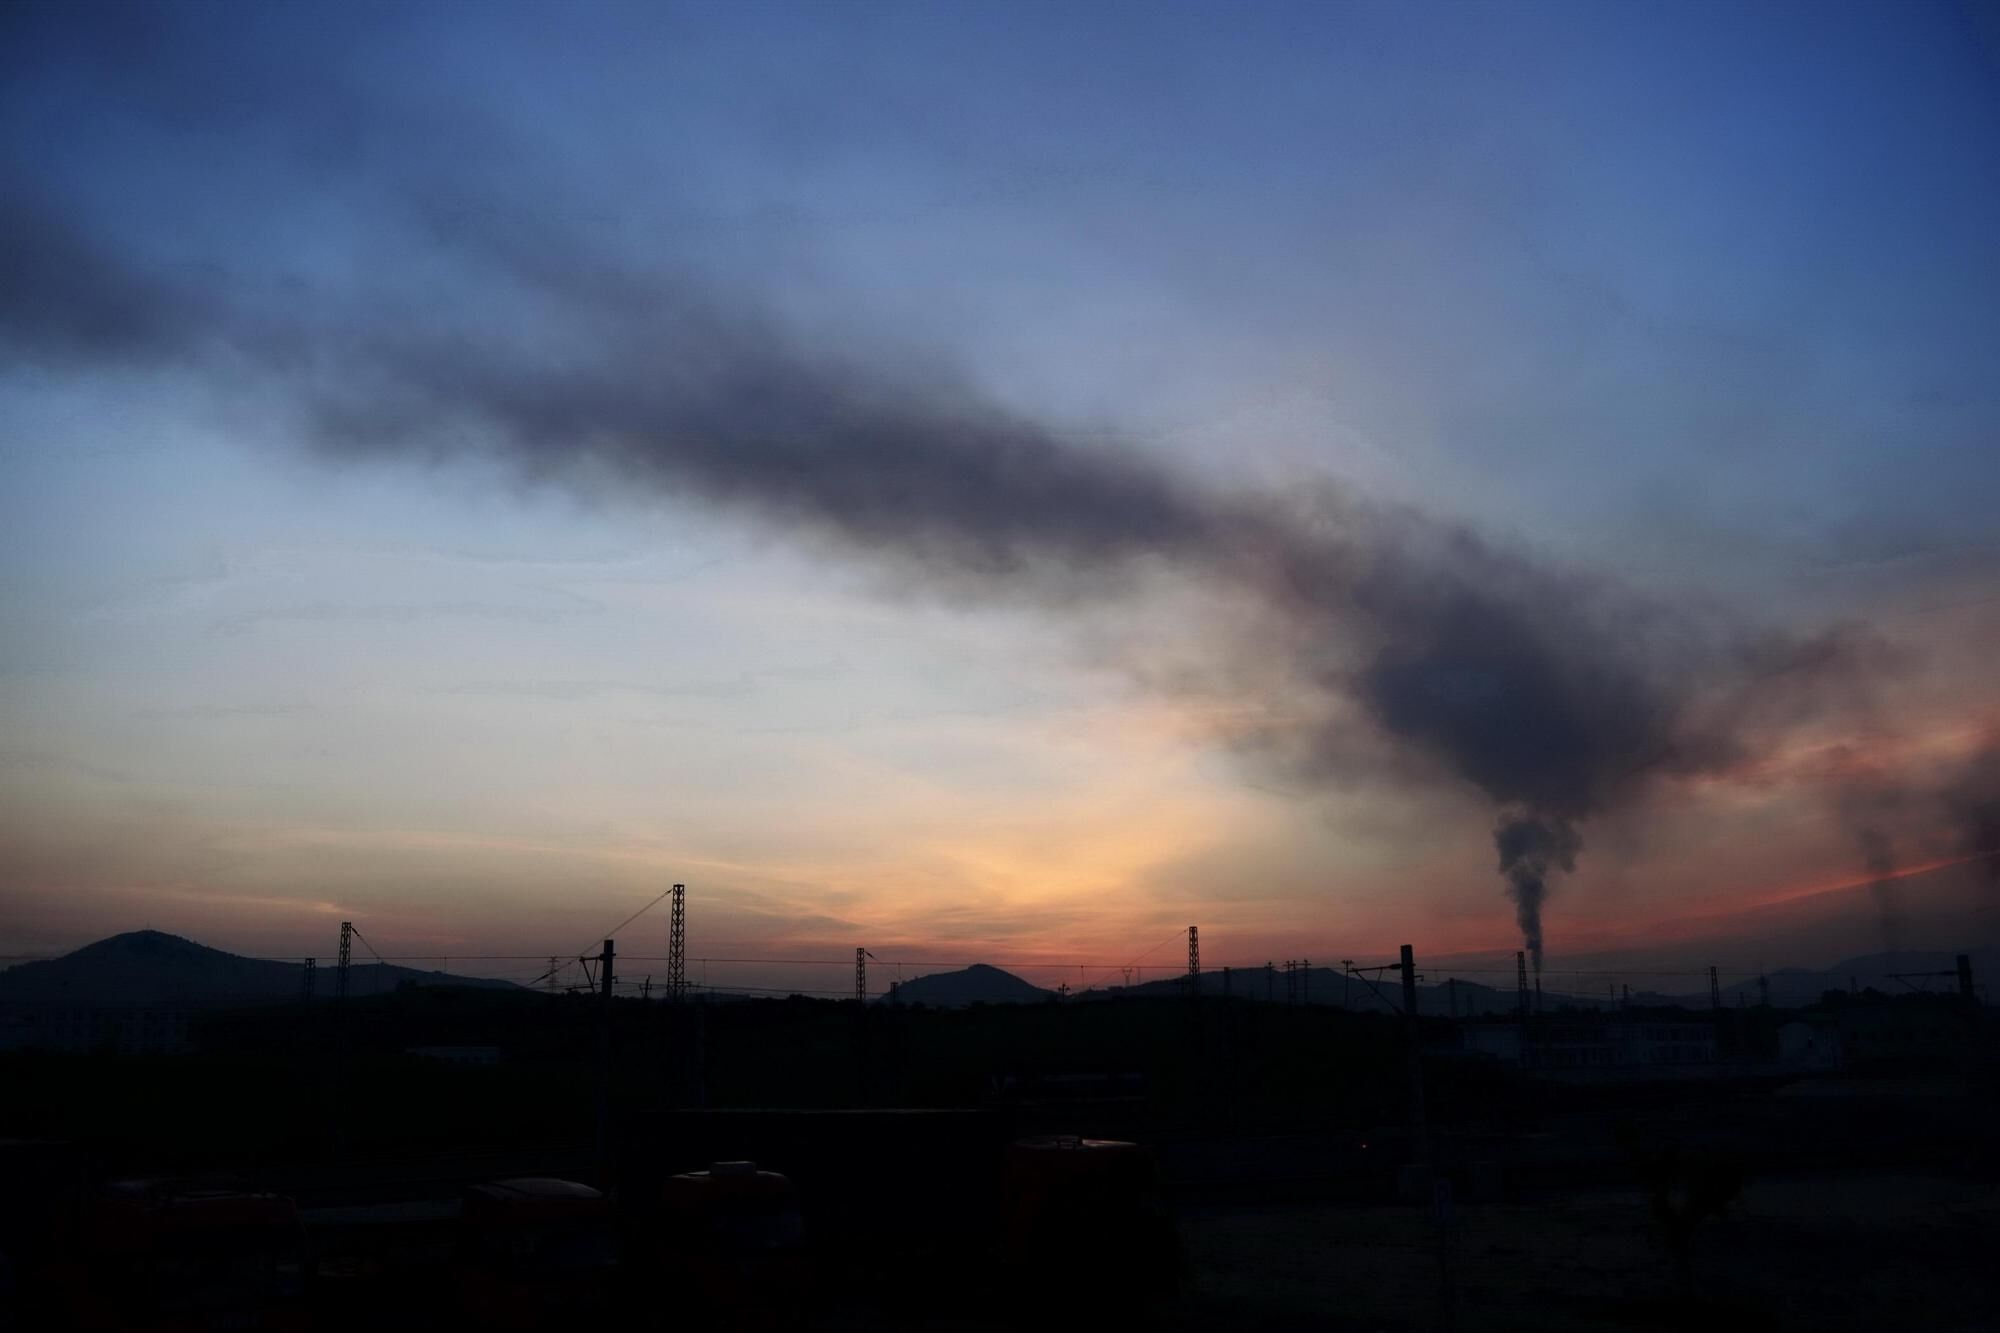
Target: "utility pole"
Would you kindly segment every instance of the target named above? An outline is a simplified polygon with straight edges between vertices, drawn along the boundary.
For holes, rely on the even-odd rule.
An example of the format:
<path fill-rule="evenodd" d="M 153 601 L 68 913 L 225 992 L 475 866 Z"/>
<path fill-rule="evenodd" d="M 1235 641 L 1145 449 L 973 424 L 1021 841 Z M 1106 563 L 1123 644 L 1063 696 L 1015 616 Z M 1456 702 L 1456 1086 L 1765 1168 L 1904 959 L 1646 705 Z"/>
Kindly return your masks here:
<path fill-rule="evenodd" d="M 1187 954 L 1188 964 L 1186 988 L 1190 998 L 1198 997 L 1200 992 L 1200 975 L 1198 927 L 1190 924 L 1187 928 Z"/>
<path fill-rule="evenodd" d="M 1435 1171 L 1427 1126 L 1417 985 L 1413 946 L 1405 944 L 1400 947 L 1399 969 L 1402 975 L 1402 1021 L 1408 1066 L 1412 1152 L 1430 1199 L 1438 1273 L 1441 1322 L 1446 1330 L 1455 1326 L 1455 1286 L 1451 1267 L 1450 1240 L 1452 1205 L 1450 1180 Z"/>
<path fill-rule="evenodd" d="M 865 1005 L 867 996 L 866 963 L 868 952 L 864 947 L 857 947 L 855 951 L 855 998 L 857 1003 Z"/>
<path fill-rule="evenodd" d="M 1301 1003 L 1310 1003 L 1309 991 L 1310 977 L 1310 959 L 1301 959 L 1299 963 L 1299 987 Z"/>
<path fill-rule="evenodd" d="M 302 1000 L 309 1005 L 314 998 L 315 988 L 316 957 L 308 957 L 304 959 L 302 970 Z"/>
<path fill-rule="evenodd" d="M 1760 993 L 1760 1008 L 1770 1009 L 1770 990 L 1768 976 L 1761 973 L 1757 981 Z"/>
<path fill-rule="evenodd" d="M 342 1001 L 348 997 L 353 927 L 352 921 L 342 921 L 340 930 L 336 986 L 336 997 Z"/>
<path fill-rule="evenodd" d="M 696 1108 L 706 1107 L 706 1013 L 708 1005 L 704 996 L 699 997 L 694 1007 L 694 1032 L 692 1062 L 693 1103 Z"/>
<path fill-rule="evenodd" d="M 1426 1135 L 1423 1082 L 1417 1008 L 1418 1004 L 1417 981 L 1414 964 L 1413 945 L 1401 945 L 1399 967 L 1402 973 L 1403 1022 L 1410 1083 L 1411 1117 L 1414 1144 L 1421 1161 L 1428 1163 L 1429 1157 Z"/>
<path fill-rule="evenodd" d="M 1343 968 L 1343 985 L 1341 1007 L 1345 1011 L 1350 1009 L 1350 990 L 1353 966 L 1353 960 L 1349 959 L 1341 960 Z"/>
<path fill-rule="evenodd" d="M 557 977 L 559 962 L 555 956 L 549 956 L 547 960 L 547 968 L 544 980 L 545 990 L 551 996 L 555 995 L 559 988 Z"/>
<path fill-rule="evenodd" d="M 668 1000 L 678 1004 L 685 999 L 686 989 L 685 950 L 685 884 L 674 884 L 672 890 L 669 935 L 668 975 L 666 985 Z"/>
<path fill-rule="evenodd" d="M 608 1186 L 610 1182 L 610 1089 L 612 1054 L 611 1044 L 615 971 L 615 947 L 612 939 L 606 939 L 598 959 L 601 1009 L 595 1115 L 595 1147 L 600 1185 Z"/>
<path fill-rule="evenodd" d="M 1720 1012 L 1722 1008 L 1718 969 L 1714 964 L 1708 968 L 1709 974 L 1711 1005 L 1712 1010 Z"/>

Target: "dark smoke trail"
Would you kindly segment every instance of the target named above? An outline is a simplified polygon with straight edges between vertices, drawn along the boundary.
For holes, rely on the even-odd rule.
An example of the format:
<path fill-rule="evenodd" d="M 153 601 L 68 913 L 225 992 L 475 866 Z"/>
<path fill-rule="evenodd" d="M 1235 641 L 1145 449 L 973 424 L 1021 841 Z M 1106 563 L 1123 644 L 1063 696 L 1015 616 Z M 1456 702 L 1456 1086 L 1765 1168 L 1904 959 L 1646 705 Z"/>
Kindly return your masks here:
<path fill-rule="evenodd" d="M 289 401 L 304 435 L 331 456 L 496 456 L 529 476 L 641 501 L 688 500 L 740 509 L 803 540 L 870 561 L 947 595 L 1027 601 L 1062 611 L 1115 596 L 1150 568 L 1231 590 L 1273 631 L 1209 647 L 1223 676 L 1283 691 L 1296 724 L 1281 737 L 1250 738 L 1311 779 L 1347 776 L 1354 713 L 1439 777 L 1480 791 L 1501 813 L 1494 845 L 1527 945 L 1541 966 L 1543 908 L 1553 876 L 1574 869 L 1581 821 L 1631 802 L 1655 776 L 1713 771 L 1739 758 L 1773 696 L 1796 701 L 1821 674 L 1850 664 L 1840 640 L 1745 639 L 1591 579 L 1547 568 L 1430 514 L 1368 506 L 1326 490 L 1308 499 L 1206 489 L 1138 454 L 1094 448 L 994 405 L 950 376 L 919 377 L 796 340 L 733 303 L 648 272 L 625 270 L 565 238 L 458 229 L 452 257 L 486 266 L 476 297 L 504 292 L 530 315 L 514 325 L 454 315 L 450 305 L 353 313 L 290 291 L 280 305 L 222 299 L 226 286 L 142 270 L 31 202 L 0 210 L 0 358 L 47 368 L 195 372 L 215 389 Z M 1289 645 L 1274 668 L 1271 643 Z"/>
<path fill-rule="evenodd" d="M 1493 833 L 1501 872 L 1507 881 L 1507 891 L 1515 902 L 1517 921 L 1538 977 L 1543 963 L 1542 909 L 1551 875 L 1557 871 L 1571 872 L 1582 842 L 1569 822 L 1516 813 L 1503 813 Z"/>
<path fill-rule="evenodd" d="M 1897 884 L 1894 877 L 1897 866 L 1893 841 L 1887 833 L 1875 828 L 1861 828 L 1856 835 L 1861 846 L 1867 871 L 1873 878 L 1870 890 L 1876 906 L 1883 947 L 1888 952 L 1899 952 L 1903 939 L 1903 917 Z"/>
<path fill-rule="evenodd" d="M 1938 796 L 1954 833 L 1956 848 L 1961 854 L 1977 859 L 1976 867 L 1990 883 L 2000 887 L 2000 734 L 1993 734 L 1947 781 Z"/>

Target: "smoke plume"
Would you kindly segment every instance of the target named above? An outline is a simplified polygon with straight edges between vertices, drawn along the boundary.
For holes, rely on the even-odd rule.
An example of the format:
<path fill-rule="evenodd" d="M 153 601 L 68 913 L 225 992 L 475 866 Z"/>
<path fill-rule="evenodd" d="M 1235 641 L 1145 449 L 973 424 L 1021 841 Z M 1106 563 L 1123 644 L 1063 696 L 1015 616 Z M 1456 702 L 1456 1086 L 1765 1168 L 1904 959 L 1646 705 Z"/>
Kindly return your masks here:
<path fill-rule="evenodd" d="M 1973 858 L 1976 869 L 1991 884 L 2000 888 L 2000 732 L 1995 733 L 1946 781 L 1939 794 L 1940 802 L 1952 829 L 1958 854 Z"/>
<path fill-rule="evenodd" d="M 1808 642 L 1733 632 L 1597 580 L 1541 564 L 1435 515 L 1368 504 L 1332 489 L 1286 497 L 1201 486 L 1141 453 L 1097 447 L 995 405 L 950 373 L 897 373 L 862 352 L 804 342 L 741 302 L 652 271 L 621 266 L 565 237 L 460 228 L 450 237 L 453 262 L 477 266 L 463 308 L 388 294 L 364 310 L 292 289 L 280 301 L 235 295 L 227 282 L 145 269 L 33 201 L 0 205 L 0 356 L 7 365 L 193 374 L 219 393 L 287 403 L 295 432 L 332 457 L 477 455 L 503 460 L 524 475 L 647 504 L 667 500 L 724 507 L 952 598 L 1030 602 L 1063 614 L 1103 604 L 1152 570 L 1222 588 L 1254 608 L 1263 632 L 1212 647 L 1215 671 L 1265 687 L 1274 677 L 1285 696 L 1286 734 L 1243 738 L 1310 780 L 1349 776 L 1355 716 L 1433 777 L 1482 794 L 1497 813 L 1494 843 L 1527 947 L 1542 965 L 1544 907 L 1555 878 L 1574 869 L 1585 821 L 1628 803 L 1655 778 L 1712 771 L 1740 759 L 1762 721 L 1850 662 L 1838 635 Z"/>
<path fill-rule="evenodd" d="M 1856 832 L 1867 871 L 1873 878 L 1869 889 L 1875 903 L 1883 948 L 1889 952 L 1900 951 L 1903 940 L 1903 914 L 1895 875 L 1897 863 L 1892 836 L 1880 829 L 1865 826 Z"/>
<path fill-rule="evenodd" d="M 1517 922 L 1538 977 L 1543 961 L 1542 907 L 1553 872 L 1571 871 L 1582 841 L 1568 821 L 1516 813 L 1502 815 L 1494 833 L 1500 868 L 1516 907 Z"/>
<path fill-rule="evenodd" d="M 1891 771 L 1862 762 L 1846 750 L 1838 753 L 1833 793 L 1838 814 L 1851 833 L 1868 876 L 1883 949 L 1894 953 L 1906 944 L 1908 917 L 1899 870 L 1914 863 L 1940 869 L 1959 861 L 1989 885 L 2000 885 L 2000 734 L 1991 734 L 1968 755 L 1925 772 Z M 1980 912 L 1990 930 L 2000 919 L 2000 895 L 1988 894 Z"/>

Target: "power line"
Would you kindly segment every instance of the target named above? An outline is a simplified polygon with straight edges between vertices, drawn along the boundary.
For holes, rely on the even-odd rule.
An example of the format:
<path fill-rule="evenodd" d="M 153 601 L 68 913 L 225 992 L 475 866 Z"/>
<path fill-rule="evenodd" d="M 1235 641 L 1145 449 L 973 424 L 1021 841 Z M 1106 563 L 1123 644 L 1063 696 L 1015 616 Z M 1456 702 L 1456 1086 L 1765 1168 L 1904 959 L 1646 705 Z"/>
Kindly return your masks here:
<path fill-rule="evenodd" d="M 356 926 L 351 932 L 354 938 L 360 939 L 363 944 L 376 959 L 378 963 L 388 966 L 388 962 Z M 442 959 L 444 955 L 437 956 Z"/>
<path fill-rule="evenodd" d="M 1177 931 L 1123 964 L 1114 965 L 1097 981 L 1091 983 L 1082 989 L 1094 989 L 1112 974 L 1136 965 L 1144 959 L 1167 945 L 1183 938 L 1182 933 Z M 1087 964 L 1077 963 L 1080 970 Z M 918 966 L 929 966 L 934 964 L 912 964 Z"/>
<path fill-rule="evenodd" d="M 646 904 L 609 930 L 605 932 L 601 938 L 608 940 L 614 938 L 620 930 L 672 895 L 674 889 L 670 886 Z M 527 983 L 530 988 L 553 974 L 554 968 Z M 579 949 L 577 957 L 581 958 L 586 955 Z M 590 947 L 587 943 L 585 949 Z"/>
<path fill-rule="evenodd" d="M 1039 970 L 1099 969 L 1107 972 L 1093 986 L 1135 964 L 1181 936 L 1177 934 L 1125 963 L 1110 963 L 1100 960 L 1043 961 L 1013 960 L 894 960 L 895 966 L 961 969 L 981 964 L 1016 971 Z M 352 933 L 362 941 L 376 961 L 387 964 L 458 961 L 466 963 L 511 962 L 542 964 L 545 968 L 529 985 L 547 978 L 547 954 L 493 954 L 446 952 L 383 955 L 357 929 Z M 1664 969 L 1633 969 L 1607 967 L 1587 969 L 1545 969 L 1543 976 L 1601 979 L 1646 977 L 1706 979 L 1708 968 Z M 770 956 L 687 956 L 684 962 L 708 965 L 819 966 L 852 967 L 852 958 L 801 958 Z M 1432 965 L 1433 972 L 1459 977 L 1511 975 L 1511 969 L 1457 967 Z M 1209 974 L 1227 968 L 1249 972 L 1262 971 L 1266 962 L 1202 964 L 1201 971 Z M 68 955 L 40 953 L 0 954 L 0 961 L 17 962 L 52 961 Z M 307 955 L 239 955 L 252 960 L 303 964 Z M 1717 969 L 1719 977 L 1753 979 L 1761 974 L 1754 970 Z M 672 955 L 633 955 L 620 955 L 632 961 L 671 962 Z M 660 900 L 656 899 L 620 926 L 642 915 Z M 1395 964 L 1360 964 L 1356 966 L 1381 967 Z"/>

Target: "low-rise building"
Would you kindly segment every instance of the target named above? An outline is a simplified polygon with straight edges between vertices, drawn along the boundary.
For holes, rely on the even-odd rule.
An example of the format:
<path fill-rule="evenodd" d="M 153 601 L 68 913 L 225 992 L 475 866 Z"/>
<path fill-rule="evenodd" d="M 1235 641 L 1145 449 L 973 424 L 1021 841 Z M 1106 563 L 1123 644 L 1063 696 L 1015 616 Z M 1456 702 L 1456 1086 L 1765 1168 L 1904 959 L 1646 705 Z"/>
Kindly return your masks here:
<path fill-rule="evenodd" d="M 0 1048 L 49 1050 L 72 1053 L 113 1052 L 126 1055 L 178 1055 L 191 1049 L 188 1011 L 160 1006 L 103 1007 L 26 1005 L 10 1009 L 0 1020 Z"/>
<path fill-rule="evenodd" d="M 462 1065 L 487 1066 L 497 1065 L 500 1061 L 500 1048 L 496 1046 L 480 1045 L 445 1045 L 441 1046 L 415 1046 L 406 1048 L 406 1053 L 421 1058 Z"/>
<path fill-rule="evenodd" d="M 1843 1053 L 1841 1036 L 1838 1025 L 1828 1020 L 1799 1019 L 1782 1024 L 1777 1031 L 1779 1063 L 1787 1068 L 1809 1070 L 1831 1070 L 1843 1067 Z"/>
<path fill-rule="evenodd" d="M 1714 1025 L 1700 1020 L 1642 1020 L 1567 1014 L 1522 1025 L 1518 1022 L 1470 1023 L 1461 1028 L 1461 1051 L 1471 1054 L 1546 1070 L 1616 1070 L 1635 1072 L 1713 1065 L 1717 1057 Z"/>

